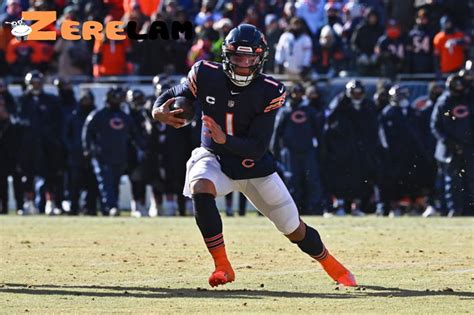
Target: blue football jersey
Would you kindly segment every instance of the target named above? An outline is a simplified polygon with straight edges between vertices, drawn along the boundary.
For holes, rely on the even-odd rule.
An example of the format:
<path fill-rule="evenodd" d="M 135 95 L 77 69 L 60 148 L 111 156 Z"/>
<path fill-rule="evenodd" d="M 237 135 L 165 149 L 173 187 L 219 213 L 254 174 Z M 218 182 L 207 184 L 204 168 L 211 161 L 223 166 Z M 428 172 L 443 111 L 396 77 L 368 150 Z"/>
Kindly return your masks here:
<path fill-rule="evenodd" d="M 208 61 L 198 61 L 191 69 L 185 82 L 172 88 L 161 95 L 155 103 L 155 107 L 161 106 L 167 99 L 178 96 L 183 96 L 198 100 L 204 114 L 213 118 L 227 135 L 226 144 L 217 144 L 210 138 L 204 136 L 205 126 L 202 127 L 201 136 L 201 145 L 216 154 L 218 160 L 224 173 L 232 179 L 243 179 L 263 177 L 269 175 L 275 171 L 275 165 L 273 157 L 268 149 L 273 132 L 276 112 L 284 104 L 286 95 L 285 85 L 271 77 L 260 73 L 247 87 L 238 87 L 231 82 L 223 71 L 222 64 Z"/>

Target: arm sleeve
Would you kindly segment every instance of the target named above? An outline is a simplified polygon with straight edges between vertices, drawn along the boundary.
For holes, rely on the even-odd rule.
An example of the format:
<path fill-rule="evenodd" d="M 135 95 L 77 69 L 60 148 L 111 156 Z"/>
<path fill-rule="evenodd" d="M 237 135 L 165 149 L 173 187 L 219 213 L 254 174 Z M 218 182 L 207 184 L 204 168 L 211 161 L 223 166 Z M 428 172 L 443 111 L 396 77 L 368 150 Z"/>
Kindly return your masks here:
<path fill-rule="evenodd" d="M 440 105 L 441 105 L 438 101 L 434 106 L 433 111 L 431 117 L 430 127 L 433 134 L 438 141 L 443 141 L 443 143 L 446 139 L 442 126 L 442 113 L 440 113 Z"/>
<path fill-rule="evenodd" d="M 308 37 L 307 37 L 304 43 L 303 50 L 303 61 L 302 63 L 303 67 L 308 67 L 311 65 L 312 53 L 313 52 L 312 47 L 312 43 L 310 38 Z"/>
<path fill-rule="evenodd" d="M 96 112 L 95 111 L 91 113 L 90 113 L 86 120 L 86 121 L 82 130 L 82 144 L 84 152 L 92 153 L 94 144 L 95 139 L 96 127 L 95 129 L 96 123 Z"/>
<path fill-rule="evenodd" d="M 356 55 L 360 53 L 359 48 L 359 28 L 355 28 L 357 29 L 354 31 L 350 40 L 350 45 L 351 49 Z"/>
<path fill-rule="evenodd" d="M 439 33 L 434 37 L 433 42 L 434 54 L 438 56 L 442 48 L 443 43 L 441 43 L 441 38 L 442 38 L 440 34 Z"/>
<path fill-rule="evenodd" d="M 277 159 L 278 161 L 279 157 L 281 148 L 281 140 L 283 129 L 285 117 L 285 114 L 283 110 L 281 110 L 277 113 L 276 118 L 274 132 L 271 143 L 271 150 L 274 155 Z"/>
<path fill-rule="evenodd" d="M 280 37 L 278 43 L 276 47 L 275 56 L 275 60 L 276 64 L 283 64 L 286 58 L 285 54 L 284 47 L 283 43 L 286 38 L 286 34 L 284 32 Z"/>

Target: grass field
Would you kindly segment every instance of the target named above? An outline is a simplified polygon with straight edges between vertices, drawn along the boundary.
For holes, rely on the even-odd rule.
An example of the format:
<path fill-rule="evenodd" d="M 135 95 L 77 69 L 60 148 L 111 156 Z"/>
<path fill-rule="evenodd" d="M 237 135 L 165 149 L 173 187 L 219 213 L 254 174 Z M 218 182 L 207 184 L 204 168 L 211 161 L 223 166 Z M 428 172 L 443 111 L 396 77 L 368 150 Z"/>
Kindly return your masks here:
<path fill-rule="evenodd" d="M 230 259 L 236 271 L 236 282 L 213 290 L 207 285 L 207 278 L 212 270 L 212 263 L 196 226 L 193 218 L 156 218 L 152 219 L 64 217 L 0 217 L 1 256 L 0 269 L 0 312 L 5 314 L 20 313 L 178 313 L 440 313 L 474 313 L 474 219 L 458 218 L 454 219 L 438 218 L 428 219 L 408 217 L 399 219 L 377 218 L 334 218 L 306 217 L 305 221 L 317 226 L 328 248 L 354 272 L 361 287 L 347 289 L 336 286 L 315 262 L 303 254 L 276 231 L 268 220 L 252 215 L 244 218 L 224 218 L 225 237 Z"/>

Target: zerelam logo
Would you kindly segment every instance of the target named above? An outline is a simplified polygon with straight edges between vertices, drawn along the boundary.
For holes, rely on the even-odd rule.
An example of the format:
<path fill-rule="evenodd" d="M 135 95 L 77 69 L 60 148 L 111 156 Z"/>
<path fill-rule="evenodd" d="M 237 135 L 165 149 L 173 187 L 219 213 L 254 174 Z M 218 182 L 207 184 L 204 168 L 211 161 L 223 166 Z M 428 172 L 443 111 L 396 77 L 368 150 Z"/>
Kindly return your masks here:
<path fill-rule="evenodd" d="M 22 41 L 27 40 L 28 36 L 32 31 L 32 28 L 25 24 L 22 19 L 21 20 L 10 22 L 4 22 L 7 24 L 11 24 L 12 28 L 11 33 L 16 37 L 18 41 Z"/>
<path fill-rule="evenodd" d="M 97 39 L 101 40 L 105 37 L 110 40 L 124 40 L 127 38 L 134 40 L 155 40 L 159 37 L 163 40 L 177 40 L 183 38 L 187 40 L 192 40 L 194 33 L 194 29 L 193 25 L 189 20 L 182 23 L 178 21 L 172 21 L 170 30 L 167 23 L 163 21 L 153 21 L 146 33 L 137 33 L 137 22 L 133 21 L 126 22 L 120 21 L 113 21 L 103 24 L 97 21 L 86 21 L 82 23 L 71 20 L 65 20 L 60 27 L 60 36 L 66 40 L 88 40 Z M 22 13 L 22 19 L 15 22 L 5 22 L 12 25 L 11 33 L 20 41 L 29 40 L 56 40 L 58 35 L 54 30 L 47 31 L 43 29 L 51 24 L 56 22 L 57 18 L 57 11 L 26 11 Z M 24 21 L 35 21 L 28 25 Z M 184 37 L 179 35 L 184 33 Z"/>

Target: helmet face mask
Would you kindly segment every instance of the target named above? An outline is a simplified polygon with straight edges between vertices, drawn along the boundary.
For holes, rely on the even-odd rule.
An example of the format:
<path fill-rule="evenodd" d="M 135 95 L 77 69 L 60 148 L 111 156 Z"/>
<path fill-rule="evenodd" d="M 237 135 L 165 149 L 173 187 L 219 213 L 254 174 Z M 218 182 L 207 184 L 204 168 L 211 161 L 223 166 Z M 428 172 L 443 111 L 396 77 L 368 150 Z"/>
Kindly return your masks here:
<path fill-rule="evenodd" d="M 224 72 L 235 85 L 242 87 L 246 86 L 252 82 L 255 77 L 259 74 L 268 55 L 268 49 L 267 44 L 262 33 L 253 26 L 246 24 L 242 24 L 230 32 L 224 41 L 222 49 L 223 65 Z"/>

